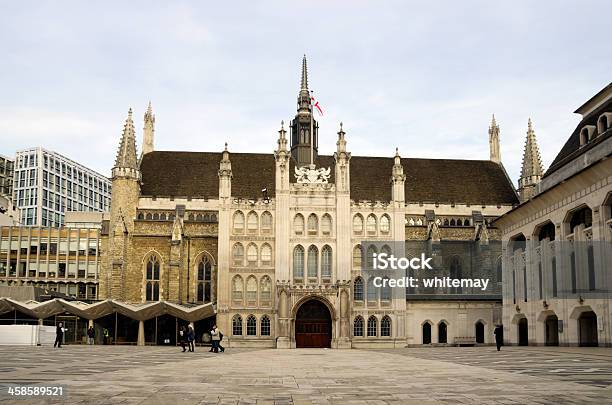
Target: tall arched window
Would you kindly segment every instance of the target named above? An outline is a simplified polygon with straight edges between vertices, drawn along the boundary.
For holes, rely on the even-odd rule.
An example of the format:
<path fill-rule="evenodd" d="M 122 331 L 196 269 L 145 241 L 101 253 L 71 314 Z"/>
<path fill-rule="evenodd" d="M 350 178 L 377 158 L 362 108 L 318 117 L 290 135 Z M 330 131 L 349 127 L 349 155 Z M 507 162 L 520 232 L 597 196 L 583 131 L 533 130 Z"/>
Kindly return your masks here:
<path fill-rule="evenodd" d="M 236 211 L 236 212 L 233 217 L 233 225 L 234 233 L 238 234 L 243 233 L 244 229 L 245 221 L 244 214 L 240 211 Z"/>
<path fill-rule="evenodd" d="M 257 321 L 255 316 L 250 314 L 247 318 L 246 326 L 247 336 L 256 336 L 257 326 Z"/>
<path fill-rule="evenodd" d="M 332 250 L 329 245 L 325 245 L 322 249 L 321 254 L 321 276 L 324 278 L 330 278 L 332 273 Z"/>
<path fill-rule="evenodd" d="M 462 279 L 462 267 L 460 258 L 455 256 L 451 259 L 450 268 L 450 279 Z M 463 289 L 459 286 L 460 287 L 450 287 L 450 294 L 461 294 Z"/>
<path fill-rule="evenodd" d="M 211 292 L 212 270 L 212 264 L 210 260 L 207 255 L 202 255 L 202 256 L 198 264 L 197 283 L 197 302 L 211 302 Z"/>
<path fill-rule="evenodd" d="M 262 245 L 261 251 L 260 256 L 261 254 L 261 259 L 262 265 L 270 265 L 272 261 L 272 252 L 271 247 L 269 244 L 265 243 L 266 244 Z"/>
<path fill-rule="evenodd" d="M 367 250 L 366 257 L 366 268 L 369 270 L 373 270 L 374 266 L 374 254 L 378 253 L 375 245 L 370 245 Z"/>
<path fill-rule="evenodd" d="M 361 277 L 357 277 L 354 282 L 354 291 L 353 289 L 354 295 L 354 300 L 357 301 L 363 301 L 364 297 L 364 285 L 363 280 Z"/>
<path fill-rule="evenodd" d="M 556 259 L 554 256 L 551 261 L 552 284 L 552 296 L 556 298 L 558 294 L 557 287 L 557 274 L 556 263 Z"/>
<path fill-rule="evenodd" d="M 330 235 L 332 230 L 332 219 L 330 215 L 328 214 L 324 214 L 321 220 L 321 231 L 323 235 Z"/>
<path fill-rule="evenodd" d="M 242 301 L 243 297 L 243 281 L 241 276 L 237 275 L 232 279 L 232 299 L 238 301 Z"/>
<path fill-rule="evenodd" d="M 252 303 L 256 302 L 257 298 L 257 281 L 255 277 L 254 276 L 250 276 L 247 280 L 246 289 L 246 294 L 247 302 Z"/>
<path fill-rule="evenodd" d="M 242 319 L 240 315 L 235 315 L 232 319 L 232 335 L 237 336 L 242 336 Z"/>
<path fill-rule="evenodd" d="M 261 229 L 263 234 L 267 234 L 271 233 L 272 229 L 272 216 L 270 212 L 266 211 L 262 213 L 261 218 Z"/>
<path fill-rule="evenodd" d="M 233 247 L 232 251 L 232 255 L 233 261 L 234 266 L 243 266 L 244 264 L 244 248 L 242 244 L 240 243 L 236 243 Z"/>
<path fill-rule="evenodd" d="M 441 321 L 438 325 L 438 343 L 447 343 L 447 324 L 443 321 Z"/>
<path fill-rule="evenodd" d="M 376 230 L 377 222 L 376 217 L 374 214 L 370 214 L 367 218 L 366 223 L 366 230 L 368 235 L 374 235 L 376 234 Z"/>
<path fill-rule="evenodd" d="M 391 335 L 391 320 L 389 316 L 384 316 L 381 321 L 381 336 L 386 337 L 390 337 Z"/>
<path fill-rule="evenodd" d="M 271 334 L 270 319 L 267 315 L 263 315 L 261 319 L 260 324 L 260 332 L 261 336 L 270 336 Z"/>
<path fill-rule="evenodd" d="M 375 316 L 371 316 L 368 318 L 367 325 L 367 336 L 369 337 L 373 337 L 377 336 L 377 320 Z"/>
<path fill-rule="evenodd" d="M 248 213 L 247 222 L 247 230 L 249 234 L 253 234 L 257 233 L 258 227 L 258 218 L 257 214 L 253 211 L 252 211 Z"/>
<path fill-rule="evenodd" d="M 390 301 L 391 299 L 391 288 L 388 283 L 389 282 L 389 278 L 385 276 L 383 279 L 383 285 L 381 288 L 381 301 Z"/>
<path fill-rule="evenodd" d="M 354 247 L 353 252 L 353 267 L 356 268 L 361 268 L 362 262 L 362 250 L 361 245 L 358 245 Z"/>
<path fill-rule="evenodd" d="M 294 218 L 294 230 L 295 234 L 300 235 L 304 234 L 304 218 L 301 214 L 297 214 Z"/>
<path fill-rule="evenodd" d="M 255 266 L 257 263 L 258 255 L 257 248 L 255 244 L 252 243 L 248 245 L 247 250 L 247 261 L 249 266 Z"/>
<path fill-rule="evenodd" d="M 363 327 L 364 328 L 363 322 L 364 323 L 363 319 L 361 316 L 357 316 L 354 320 L 354 326 L 353 335 L 357 337 L 363 337 L 364 333 Z"/>
<path fill-rule="evenodd" d="M 304 277 L 304 249 L 301 245 L 297 245 L 294 249 L 293 254 L 293 274 L 294 278 L 301 279 Z"/>
<path fill-rule="evenodd" d="M 160 268 L 160 263 L 159 258 L 155 255 L 151 255 L 148 260 L 146 266 L 146 283 L 145 287 L 146 293 L 146 301 L 159 301 Z"/>
<path fill-rule="evenodd" d="M 271 281 L 270 277 L 266 275 L 267 276 L 263 276 L 260 282 L 260 298 L 262 302 L 266 302 L 271 300 Z"/>
<path fill-rule="evenodd" d="M 368 302 L 376 302 L 378 299 L 378 290 L 379 289 L 374 286 L 374 282 L 375 276 L 374 278 L 373 276 L 369 278 L 367 288 L 367 298 Z"/>
<path fill-rule="evenodd" d="M 317 217 L 314 213 L 309 215 L 307 223 L 308 233 L 310 235 L 316 235 L 318 232 L 318 219 Z"/>
<path fill-rule="evenodd" d="M 361 235 L 363 234 L 364 226 L 364 222 L 363 218 L 360 214 L 356 214 L 353 218 L 353 233 L 356 235 Z"/>
<path fill-rule="evenodd" d="M 317 246 L 311 245 L 308 250 L 307 266 L 308 276 L 310 278 L 316 278 L 318 275 L 318 251 Z"/>
<path fill-rule="evenodd" d="M 588 281 L 588 287 L 590 291 L 596 290 L 595 264 L 594 266 L 594 253 L 593 246 L 590 242 L 587 248 L 587 259 Z"/>
<path fill-rule="evenodd" d="M 390 231 L 390 219 L 388 215 L 384 214 L 380 219 L 380 230 L 381 234 L 388 234 Z"/>

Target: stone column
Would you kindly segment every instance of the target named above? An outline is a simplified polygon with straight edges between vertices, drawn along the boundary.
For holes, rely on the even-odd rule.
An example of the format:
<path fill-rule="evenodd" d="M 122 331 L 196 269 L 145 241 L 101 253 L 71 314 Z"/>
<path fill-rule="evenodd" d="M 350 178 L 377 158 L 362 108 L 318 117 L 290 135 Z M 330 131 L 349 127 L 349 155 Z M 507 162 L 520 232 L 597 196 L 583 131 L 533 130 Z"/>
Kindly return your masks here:
<path fill-rule="evenodd" d="M 139 321 L 138 338 L 137 345 L 140 346 L 144 346 L 145 344 L 144 322 L 143 320 L 142 320 Z"/>

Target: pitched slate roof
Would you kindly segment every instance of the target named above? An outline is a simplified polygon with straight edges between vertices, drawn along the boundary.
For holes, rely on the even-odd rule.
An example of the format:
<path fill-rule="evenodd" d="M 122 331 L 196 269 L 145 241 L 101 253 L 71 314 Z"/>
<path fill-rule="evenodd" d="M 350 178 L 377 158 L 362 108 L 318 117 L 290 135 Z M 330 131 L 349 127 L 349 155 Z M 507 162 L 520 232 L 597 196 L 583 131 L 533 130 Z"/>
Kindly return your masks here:
<path fill-rule="evenodd" d="M 480 160 L 426 159 L 403 158 L 402 163 L 406 177 L 406 202 L 468 203 L 473 204 L 518 204 L 515 192 L 502 167 L 494 162 Z M 170 152 L 156 151 L 144 155 L 141 165 L 142 185 L 141 192 L 143 196 L 161 196 L 218 198 L 218 171 L 222 153 L 200 152 Z M 273 154 L 230 153 L 233 174 L 232 185 L 232 195 L 244 198 L 258 198 L 262 196 L 261 189 L 267 187 L 269 196 L 273 196 L 275 188 L 275 163 Z M 371 157 L 353 156 L 350 161 L 351 177 L 351 200 L 390 201 L 391 197 L 390 177 L 393 164 L 393 157 Z M 320 155 L 316 167 L 332 167 L 332 183 L 334 160 L 332 156 Z M 293 162 L 290 166 L 291 181 L 294 181 Z"/>
<path fill-rule="evenodd" d="M 611 136 L 612 136 L 612 130 L 610 129 L 599 135 L 593 140 L 589 142 L 582 147 L 580 145 L 580 130 L 586 125 L 593 125 L 597 126 L 597 121 L 600 115 L 604 112 L 608 112 L 612 111 L 612 98 L 583 118 L 553 161 L 543 177 L 546 177 L 567 163 L 571 161 L 593 147 L 597 144 Z M 604 90 L 608 89 L 612 84 L 607 87 Z"/>

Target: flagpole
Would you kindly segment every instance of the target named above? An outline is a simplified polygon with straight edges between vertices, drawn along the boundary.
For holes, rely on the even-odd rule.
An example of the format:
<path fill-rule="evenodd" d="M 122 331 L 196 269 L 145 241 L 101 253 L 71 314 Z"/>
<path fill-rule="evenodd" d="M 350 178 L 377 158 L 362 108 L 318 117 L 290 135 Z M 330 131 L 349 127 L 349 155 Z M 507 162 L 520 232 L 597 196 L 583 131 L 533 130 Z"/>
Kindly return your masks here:
<path fill-rule="evenodd" d="M 314 120 L 313 115 L 314 117 L 314 111 L 312 101 L 312 95 L 311 95 L 309 100 L 311 112 L 310 127 L 310 160 L 311 168 L 314 168 Z M 311 93 L 313 92 L 312 90 Z"/>

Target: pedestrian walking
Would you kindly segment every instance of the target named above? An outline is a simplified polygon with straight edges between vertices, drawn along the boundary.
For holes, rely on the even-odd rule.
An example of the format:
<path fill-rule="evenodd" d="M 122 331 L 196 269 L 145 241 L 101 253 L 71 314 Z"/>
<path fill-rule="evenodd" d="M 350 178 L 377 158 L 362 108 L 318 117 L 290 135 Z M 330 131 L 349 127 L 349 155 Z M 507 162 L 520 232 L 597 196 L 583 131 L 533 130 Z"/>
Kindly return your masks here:
<path fill-rule="evenodd" d="M 223 336 L 221 332 L 218 328 L 216 324 L 214 324 L 212 330 L 211 329 L 212 346 L 210 351 L 216 353 L 218 353 L 220 349 L 222 353 L 225 349 L 221 346 L 220 342 Z"/>
<path fill-rule="evenodd" d="M 54 347 L 61 348 L 62 343 L 65 330 L 62 322 L 59 322 L 56 328 L 56 338 L 54 343 Z"/>
<path fill-rule="evenodd" d="M 189 350 L 190 352 L 194 352 L 195 346 L 195 333 L 194 328 L 192 323 L 190 323 L 187 328 L 187 338 Z"/>
<path fill-rule="evenodd" d="M 90 345 L 94 345 L 95 335 L 95 331 L 93 327 L 94 326 L 89 326 L 88 331 L 87 329 L 88 344 Z"/>
<path fill-rule="evenodd" d="M 186 345 L 185 347 L 187 331 L 185 327 L 186 326 L 181 326 L 179 333 L 179 341 L 182 348 L 182 352 L 186 352 Z"/>
<path fill-rule="evenodd" d="M 494 332 L 497 350 L 498 351 L 500 351 L 500 349 L 503 344 L 503 329 L 502 325 L 496 325 Z"/>
<path fill-rule="evenodd" d="M 107 328 L 104 328 L 103 331 L 103 344 L 106 345 L 109 343 L 109 336 L 110 338 L 109 332 Z"/>

